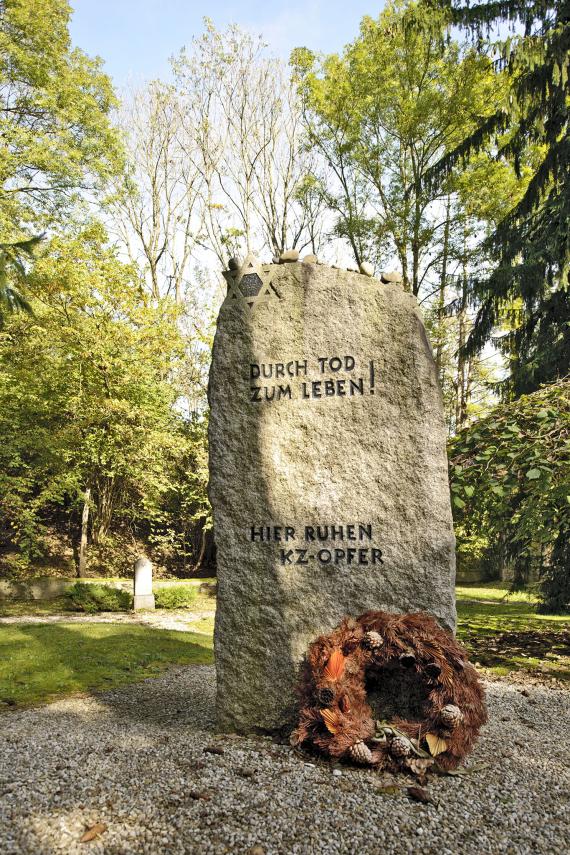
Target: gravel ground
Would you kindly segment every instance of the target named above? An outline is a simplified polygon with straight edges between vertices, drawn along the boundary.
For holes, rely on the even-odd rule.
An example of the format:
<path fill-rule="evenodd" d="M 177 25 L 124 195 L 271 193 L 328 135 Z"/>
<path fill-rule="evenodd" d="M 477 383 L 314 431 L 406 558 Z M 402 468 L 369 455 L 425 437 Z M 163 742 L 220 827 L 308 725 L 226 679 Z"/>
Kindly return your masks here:
<path fill-rule="evenodd" d="M 0 617 L 0 626 L 4 624 L 25 624 L 84 623 L 121 623 L 142 625 L 171 630 L 188 631 L 192 629 L 189 624 L 204 618 L 212 618 L 215 614 L 215 610 L 192 612 L 185 609 L 180 611 L 172 610 L 166 610 L 131 612 L 102 612 L 94 614 L 82 614 L 64 613 L 60 614 L 4 616 Z"/>
<path fill-rule="evenodd" d="M 429 778 L 427 787 L 436 805 L 410 802 L 401 778 L 401 789 L 386 793 L 380 789 L 395 782 L 388 776 L 307 759 L 267 738 L 222 737 L 213 730 L 214 670 L 208 666 L 171 669 L 161 677 L 95 696 L 69 698 L 40 708 L 6 713 L 0 717 L 0 852 L 4 855 L 68 853 L 241 853 L 256 855 L 362 853 L 420 853 L 427 855 L 522 853 L 565 853 L 570 851 L 569 758 L 570 692 L 537 683 L 526 686 L 499 680 L 488 684 L 490 717 L 471 762 L 487 766 L 462 777 Z M 80 844 L 81 835 L 98 821 L 108 826 L 99 838 Z M 224 753 L 204 751 L 213 746 Z"/>

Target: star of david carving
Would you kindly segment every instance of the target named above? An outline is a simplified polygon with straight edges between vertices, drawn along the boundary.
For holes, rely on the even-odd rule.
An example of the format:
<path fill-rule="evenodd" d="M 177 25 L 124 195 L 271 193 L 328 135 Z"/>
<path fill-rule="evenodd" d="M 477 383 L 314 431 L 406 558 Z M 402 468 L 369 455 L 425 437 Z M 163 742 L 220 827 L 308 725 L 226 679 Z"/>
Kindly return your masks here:
<path fill-rule="evenodd" d="M 270 265 L 262 265 L 254 255 L 249 253 L 237 271 L 230 270 L 222 273 L 228 284 L 227 301 L 242 304 L 246 303 L 252 312 L 261 304 L 265 303 L 274 298 L 281 299 L 280 295 L 272 283 L 273 273 Z"/>

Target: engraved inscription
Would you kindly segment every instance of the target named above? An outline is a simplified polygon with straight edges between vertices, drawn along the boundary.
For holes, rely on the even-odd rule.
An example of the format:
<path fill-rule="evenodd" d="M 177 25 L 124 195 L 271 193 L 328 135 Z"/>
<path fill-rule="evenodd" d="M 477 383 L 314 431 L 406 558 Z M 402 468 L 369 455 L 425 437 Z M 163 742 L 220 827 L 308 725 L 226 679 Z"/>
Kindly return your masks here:
<path fill-rule="evenodd" d="M 278 401 L 284 399 L 324 399 L 334 397 L 357 397 L 375 394 L 375 369 L 374 360 L 369 360 L 365 370 L 359 369 L 355 357 L 351 355 L 318 358 L 311 364 L 307 358 L 267 363 L 250 363 L 249 369 L 250 389 L 250 401 L 256 403 Z M 338 373 L 344 373 L 349 376 L 340 377 Z M 290 378 L 298 382 L 289 382 Z"/>
<path fill-rule="evenodd" d="M 359 524 L 305 525 L 299 529 L 289 525 L 250 525 L 249 530 L 249 540 L 253 543 L 284 543 L 288 545 L 279 547 L 278 559 L 281 566 L 318 564 L 323 565 L 363 566 L 383 564 L 382 549 L 372 546 L 373 534 L 373 527 L 371 523 Z M 292 545 L 294 541 L 303 542 L 304 546 Z M 349 542 L 356 542 L 360 545 L 351 546 Z M 330 544 L 323 547 L 323 543 Z"/>

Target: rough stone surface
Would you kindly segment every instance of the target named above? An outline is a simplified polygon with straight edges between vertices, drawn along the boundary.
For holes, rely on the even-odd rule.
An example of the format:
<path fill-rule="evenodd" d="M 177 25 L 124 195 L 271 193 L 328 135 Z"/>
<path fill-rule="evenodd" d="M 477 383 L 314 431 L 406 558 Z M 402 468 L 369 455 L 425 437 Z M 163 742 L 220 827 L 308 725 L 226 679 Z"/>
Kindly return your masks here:
<path fill-rule="evenodd" d="M 280 264 L 296 262 L 299 260 L 299 251 L 295 249 L 290 250 L 286 250 L 281 253 L 279 257 Z"/>
<path fill-rule="evenodd" d="M 360 272 L 364 275 L 369 277 L 373 277 L 374 273 L 374 267 L 371 263 L 367 262 L 362 262 L 360 265 Z"/>
<path fill-rule="evenodd" d="M 221 728 L 243 731 L 284 728 L 290 723 L 297 666 L 309 642 L 319 633 L 331 630 L 345 614 L 357 615 L 370 608 L 407 612 L 425 608 L 451 629 L 455 626 L 454 583 L 454 543 L 448 485 L 442 403 L 432 356 L 415 299 L 394 284 L 381 289 L 365 277 L 319 265 L 294 264 L 259 268 L 263 280 L 258 304 L 239 292 L 239 274 L 220 310 L 210 378 L 210 488 L 218 553 L 218 605 L 215 636 L 218 683 L 218 715 Z"/>
<path fill-rule="evenodd" d="M 305 256 L 304 256 L 302 260 L 305 263 L 311 264 L 315 264 L 318 263 L 318 259 L 316 255 L 314 254 L 309 254 Z"/>
<path fill-rule="evenodd" d="M 382 282 L 387 283 L 400 283 L 403 281 L 403 277 L 401 273 L 396 271 L 391 272 L 383 271 L 381 274 L 381 278 Z"/>
<path fill-rule="evenodd" d="M 570 851 L 570 768 L 568 762 L 569 692 L 533 685 L 524 696 L 515 684 L 501 681 L 488 685 L 489 720 L 470 760 L 470 775 L 428 778 L 427 788 L 433 801 L 424 805 L 407 798 L 406 787 L 417 782 L 347 765 L 335 766 L 259 736 L 221 737 L 213 731 L 214 669 L 206 665 L 174 669 L 155 679 L 89 697 L 76 697 L 38 708 L 0 714 L 0 852 L 4 855 L 249 855 L 262 851 L 267 855 L 503 855 L 559 855 Z M 87 844 L 79 843 L 84 831 L 99 822 L 108 827 L 101 837 Z M 203 751 L 210 746 L 220 747 L 222 755 Z"/>

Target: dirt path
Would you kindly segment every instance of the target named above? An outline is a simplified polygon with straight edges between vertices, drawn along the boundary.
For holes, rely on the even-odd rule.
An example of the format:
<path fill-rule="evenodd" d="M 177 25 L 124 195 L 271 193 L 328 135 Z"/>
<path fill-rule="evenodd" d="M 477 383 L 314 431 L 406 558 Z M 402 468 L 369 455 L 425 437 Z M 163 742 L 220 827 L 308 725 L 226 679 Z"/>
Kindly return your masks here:
<path fill-rule="evenodd" d="M 195 612 L 185 610 L 158 610 L 146 612 L 105 612 L 93 614 L 85 614 L 67 613 L 44 615 L 21 615 L 0 617 L 0 626 L 4 624 L 54 624 L 63 622 L 68 623 L 123 623 L 150 626 L 157 628 L 180 631 L 192 631 L 190 624 L 203 618 L 212 618 L 215 614 L 215 610 Z"/>

